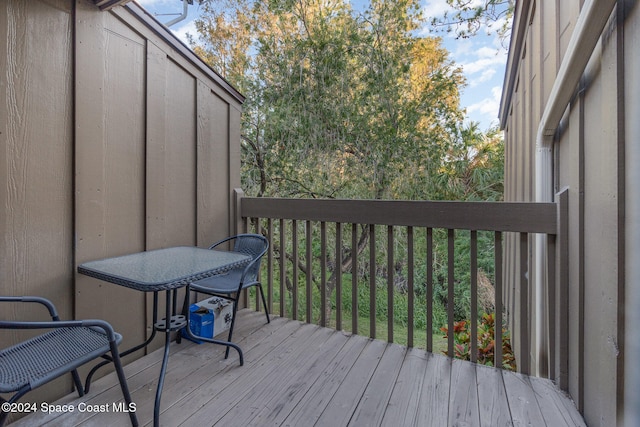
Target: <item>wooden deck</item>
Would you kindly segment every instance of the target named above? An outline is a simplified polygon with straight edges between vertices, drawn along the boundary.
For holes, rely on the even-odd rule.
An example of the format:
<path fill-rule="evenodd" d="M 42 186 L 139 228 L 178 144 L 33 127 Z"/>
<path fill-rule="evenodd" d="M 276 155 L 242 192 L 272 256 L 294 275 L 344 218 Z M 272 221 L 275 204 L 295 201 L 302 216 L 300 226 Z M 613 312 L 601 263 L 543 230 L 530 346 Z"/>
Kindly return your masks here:
<path fill-rule="evenodd" d="M 188 341 L 173 345 L 162 400 L 161 424 L 165 426 L 263 426 L 272 425 L 295 426 L 526 426 L 584 426 L 584 422 L 571 401 L 549 381 L 450 359 L 444 356 L 285 319 L 274 317 L 270 324 L 265 324 L 264 314 L 243 310 L 238 320 L 236 342 L 244 349 L 245 365 L 240 368 L 235 351 L 225 361 L 221 346 L 195 344 Z M 62 399 L 57 404 L 71 404 L 76 409 L 73 413 L 45 415 L 37 412 L 14 423 L 12 427 L 45 425 L 74 426 L 126 426 L 130 423 L 127 414 L 113 412 L 113 403 L 123 400 L 114 374 L 110 374 L 92 384 L 91 392 L 80 400 L 75 393 Z M 159 350 L 126 366 L 125 370 L 141 426 L 152 423 L 153 405 L 162 354 Z M 107 405 L 108 413 L 80 412 L 80 402 L 95 405 Z"/>

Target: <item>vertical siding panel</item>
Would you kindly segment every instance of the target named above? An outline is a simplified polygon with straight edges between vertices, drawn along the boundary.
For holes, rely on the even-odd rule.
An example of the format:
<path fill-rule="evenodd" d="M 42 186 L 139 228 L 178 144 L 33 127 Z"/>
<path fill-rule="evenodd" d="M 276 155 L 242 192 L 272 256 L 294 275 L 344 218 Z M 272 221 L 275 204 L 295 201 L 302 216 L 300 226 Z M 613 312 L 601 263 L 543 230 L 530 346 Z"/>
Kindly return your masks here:
<path fill-rule="evenodd" d="M 588 79 L 592 76 L 599 76 L 589 86 L 584 96 L 584 260 L 598 260 L 584 263 L 585 288 L 584 293 L 584 409 L 587 420 L 599 420 L 604 426 L 617 424 L 615 398 L 618 391 L 616 377 L 620 350 L 617 337 L 618 333 L 618 315 L 618 230 L 620 226 L 618 214 L 618 114 L 618 97 L 624 97 L 623 93 L 619 94 L 617 88 L 617 57 L 615 15 L 609 23 L 585 73 Z M 611 396 L 611 399 L 602 399 L 602 395 Z M 600 351 L 590 351 L 596 347 Z"/>
<path fill-rule="evenodd" d="M 230 106 L 224 99 L 215 94 L 211 88 L 199 79 L 197 85 L 197 234 L 197 246 L 208 246 L 214 241 L 225 237 L 231 234 L 232 221 L 230 217 L 231 195 L 232 189 L 229 176 L 229 138 Z"/>
<path fill-rule="evenodd" d="M 52 299 L 63 319 L 73 318 L 73 80 L 73 0 L 29 1 L 7 0 L 0 2 L 0 168 L 0 274 L 0 295 L 39 295 Z M 42 308 L 32 304 L 2 305 L 2 319 L 42 318 Z M 49 384 L 28 394 L 29 401 L 52 401 L 67 392 L 71 382 L 67 378 L 57 385 Z M 32 331 L 5 331 L 2 335 L 2 347 L 32 335 Z"/>
<path fill-rule="evenodd" d="M 72 274 L 70 270 L 73 261 L 72 200 L 72 142 L 72 37 L 71 2 L 63 0 L 44 2 L 3 1 L 0 5 L 0 69 L 3 73 L 0 82 L 0 200 L 3 212 L 0 222 L 0 294 L 9 295 L 38 294 L 52 299 L 63 316 L 72 316 Z M 11 308 L 5 305 L 4 310 L 12 310 L 11 317 L 28 313 L 42 313 L 37 307 L 15 306 Z M 14 332 L 13 336 L 24 336 L 23 332 Z"/>
<path fill-rule="evenodd" d="M 76 163 L 76 263 L 145 250 L 145 68 L 146 56 L 145 41 L 123 24 L 107 14 L 96 14 L 93 6 L 78 3 L 76 45 Z M 112 323 L 116 330 L 127 331 L 123 344 L 124 348 L 141 341 L 145 334 L 144 294 L 80 275 L 76 277 L 76 316 L 80 318 L 102 318 Z"/>
<path fill-rule="evenodd" d="M 148 46 L 147 81 L 148 88 L 147 117 L 147 162 L 146 166 L 147 180 L 147 249 L 184 245 L 196 245 L 196 237 L 196 88 L 195 79 L 172 61 L 167 58 L 166 54 L 150 42 Z M 212 244 L 212 239 L 204 244 Z M 175 112 L 181 111 L 184 116 Z"/>

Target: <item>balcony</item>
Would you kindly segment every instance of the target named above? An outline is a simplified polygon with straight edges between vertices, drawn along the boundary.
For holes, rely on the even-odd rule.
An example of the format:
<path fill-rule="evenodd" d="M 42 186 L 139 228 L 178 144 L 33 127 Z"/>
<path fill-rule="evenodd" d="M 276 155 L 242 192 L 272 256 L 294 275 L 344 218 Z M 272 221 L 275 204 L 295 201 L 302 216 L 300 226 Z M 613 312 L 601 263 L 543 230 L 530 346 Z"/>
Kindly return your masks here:
<path fill-rule="evenodd" d="M 161 422 L 165 425 L 464 425 L 481 426 L 514 425 L 584 426 L 584 421 L 564 390 L 567 368 L 567 297 L 562 282 L 565 272 L 566 194 L 558 194 L 559 203 L 411 202 L 336 200 L 308 200 L 249 198 L 236 191 L 237 230 L 268 234 L 271 244 L 261 272 L 273 321 L 266 325 L 255 295 L 245 294 L 245 304 L 257 310 L 242 309 L 234 339 L 245 352 L 245 366 L 240 367 L 235 352 L 225 361 L 221 347 L 184 342 L 173 345 L 162 401 Z M 84 399 L 71 394 L 55 403 L 80 408 L 108 408 L 106 413 L 92 411 L 67 413 L 33 414 L 12 425 L 107 425 L 117 418 L 127 425 L 127 414 L 113 414 L 121 396 L 113 373 L 97 381 Z M 490 301 L 496 324 L 510 331 L 518 373 L 503 369 L 505 335 L 495 327 L 492 368 L 478 363 L 478 322 L 482 297 L 479 284 L 482 274 L 492 277 Z M 151 422 L 159 366 L 162 356 L 160 349 L 127 365 L 125 369 L 141 425 Z M 452 331 L 461 314 L 455 303 L 446 305 L 445 324 L 437 324 L 433 302 L 438 281 L 445 285 L 447 302 L 456 300 L 460 287 L 469 287 L 469 307 L 462 309 L 469 321 L 469 361 L 446 356 L 458 354 L 460 342 L 433 332 L 443 326 Z M 456 238 L 467 242 L 463 264 L 468 263 L 468 280 L 456 276 Z M 544 288 L 543 310 L 537 312 L 530 298 L 535 298 L 535 275 Z M 537 272 L 534 250 L 539 247 L 546 263 L 543 277 Z M 491 251 L 492 266 L 479 266 L 480 252 Z M 437 246 L 445 247 L 446 259 L 436 259 Z M 446 266 L 446 277 L 438 277 L 436 265 Z M 399 322 L 397 311 L 407 312 L 407 322 Z M 544 340 L 535 340 L 531 331 L 535 327 Z M 364 292 L 368 307 L 361 306 Z"/>
<path fill-rule="evenodd" d="M 245 366 L 240 367 L 234 351 L 226 361 L 222 347 L 187 342 L 173 345 L 163 394 L 161 424 L 169 426 L 193 426 L 212 425 L 245 426 L 251 425 L 330 426 L 354 425 L 427 426 L 463 425 L 475 426 L 524 425 L 583 426 L 584 422 L 570 399 L 550 381 L 449 358 L 445 356 L 275 316 L 270 324 L 265 324 L 264 314 L 242 309 L 238 317 L 237 341 L 245 353 Z M 122 397 L 115 375 L 110 374 L 95 382 L 90 393 L 80 399 L 73 393 L 54 403 L 76 407 L 74 412 L 35 413 L 12 424 L 12 426 L 71 425 L 85 426 L 128 425 L 128 414 L 114 412 Z M 162 350 L 158 350 L 126 366 L 125 370 L 141 426 L 152 422 L 154 396 Z M 98 412 L 98 408 L 108 408 L 108 412 Z M 89 409 L 80 413 L 79 408 Z"/>

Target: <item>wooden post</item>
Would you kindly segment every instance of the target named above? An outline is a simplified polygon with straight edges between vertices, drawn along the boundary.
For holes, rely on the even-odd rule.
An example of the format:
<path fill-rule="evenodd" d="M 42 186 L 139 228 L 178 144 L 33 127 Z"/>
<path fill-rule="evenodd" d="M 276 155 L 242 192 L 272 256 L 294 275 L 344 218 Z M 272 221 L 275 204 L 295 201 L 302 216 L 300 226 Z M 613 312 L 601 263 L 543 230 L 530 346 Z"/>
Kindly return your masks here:
<path fill-rule="evenodd" d="M 235 188 L 233 191 L 234 209 L 233 216 L 234 214 L 234 229 L 232 230 L 233 234 L 241 234 L 244 230 L 242 214 L 242 199 L 244 196 L 243 190 L 239 188 Z"/>
<path fill-rule="evenodd" d="M 556 194 L 557 204 L 557 246 L 556 273 L 557 295 L 556 316 L 558 324 L 557 329 L 557 342 L 556 346 L 557 356 L 557 362 L 556 380 L 559 387 L 568 392 L 569 382 L 569 319 L 568 315 L 569 309 L 569 268 L 568 264 L 569 256 L 569 246 L 568 242 L 569 234 L 569 226 L 568 222 L 569 214 L 568 210 L 569 206 L 569 190 L 566 188 Z"/>

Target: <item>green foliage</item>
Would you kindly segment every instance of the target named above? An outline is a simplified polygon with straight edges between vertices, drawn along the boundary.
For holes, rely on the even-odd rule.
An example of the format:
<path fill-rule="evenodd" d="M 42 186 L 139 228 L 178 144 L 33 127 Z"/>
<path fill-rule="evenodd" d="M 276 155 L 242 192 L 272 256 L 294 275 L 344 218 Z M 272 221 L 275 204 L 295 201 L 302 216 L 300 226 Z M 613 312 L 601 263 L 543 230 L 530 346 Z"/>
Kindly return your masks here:
<path fill-rule="evenodd" d="M 209 1 L 204 3 L 205 13 L 197 25 L 201 38 L 191 41 L 194 49 L 247 96 L 243 118 L 243 187 L 248 194 L 257 196 L 432 199 L 437 198 L 439 169 L 462 124 L 463 113 L 459 106 L 459 90 L 464 84 L 461 69 L 453 63 L 437 38 L 417 36 L 415 30 L 423 24 L 418 0 L 389 1 L 375 0 L 362 12 L 355 12 L 346 0 L 325 1 L 313 0 L 256 2 L 236 0 L 223 2 Z M 416 185 L 406 185 L 413 180 Z"/>
<path fill-rule="evenodd" d="M 495 362 L 495 315 L 484 313 L 477 330 L 477 354 L 476 359 L 478 363 L 493 366 Z M 463 320 L 454 323 L 454 330 L 453 332 L 455 357 L 465 360 L 471 360 L 471 332 L 468 326 L 471 322 L 467 320 Z M 516 364 L 510 341 L 510 335 L 507 329 L 502 327 L 502 368 L 509 370 L 516 371 Z M 448 327 L 442 327 L 441 330 L 444 334 L 444 338 L 448 338 Z M 448 355 L 448 350 L 443 352 Z"/>
<path fill-rule="evenodd" d="M 455 32 L 458 38 L 466 38 L 474 36 L 484 27 L 487 32 L 495 30 L 503 41 L 508 40 L 510 34 L 511 22 L 515 6 L 515 0 L 483 0 L 479 2 L 474 2 L 467 0 L 447 0 L 447 4 L 452 7 L 451 11 L 446 13 L 441 17 L 431 17 L 431 26 L 437 30 L 444 28 L 448 32 Z"/>
<path fill-rule="evenodd" d="M 464 124 L 464 114 L 459 105 L 460 91 L 465 83 L 460 67 L 453 63 L 439 38 L 419 36 L 416 30 L 424 24 L 418 0 L 371 0 L 361 13 L 353 10 L 347 0 L 204 0 L 202 18 L 195 23 L 200 37 L 191 40 L 191 45 L 199 55 L 246 96 L 242 119 L 242 188 L 251 196 L 323 198 L 435 200 L 501 200 L 504 151 L 501 135 L 496 128 L 482 134 L 476 124 Z M 367 262 L 359 262 L 358 272 L 345 267 L 350 250 L 356 250 L 368 261 L 368 227 L 359 228 L 359 248 L 346 247 L 342 258 L 327 254 L 328 279 L 321 284 L 319 263 L 322 253 L 315 224 L 312 246 L 312 313 L 314 324 L 321 314 L 320 290 L 324 287 L 328 296 L 326 315 L 335 314 L 336 276 L 343 274 L 342 307 L 346 314 L 366 318 L 371 314 L 376 321 L 386 325 L 388 289 L 385 247 L 381 244 L 374 255 L 377 266 L 372 273 Z M 448 301 L 447 231 L 434 229 L 434 275 L 431 313 L 427 311 L 426 257 L 415 258 L 414 327 L 423 332 L 430 315 L 435 333 L 446 321 L 447 307 L 453 303 L 456 321 L 470 317 L 468 234 L 458 232 L 454 241 L 455 301 Z M 304 258 L 292 261 L 291 237 L 286 238 L 285 254 L 280 254 L 277 224 L 270 239 L 277 258 L 286 257 L 285 312 L 291 316 L 294 288 L 298 288 L 298 319 L 306 315 L 306 274 L 299 274 L 297 285 L 292 282 L 292 262 L 304 264 Z M 408 291 L 403 283 L 407 275 L 406 248 L 397 243 L 393 298 L 394 324 L 405 330 L 408 320 Z M 478 233 L 478 268 L 490 283 L 493 273 L 493 243 L 491 237 Z M 357 274 L 358 309 L 351 307 L 351 274 Z M 426 253 L 426 236 L 415 234 L 415 254 Z M 375 313 L 370 313 L 370 275 L 375 280 Z M 327 248 L 335 248 L 335 231 L 327 231 Z M 279 301 L 280 275 L 274 273 L 275 301 Z M 406 242 L 406 230 L 397 230 L 397 242 Z M 379 231 L 378 242 L 385 242 L 384 230 Z"/>

